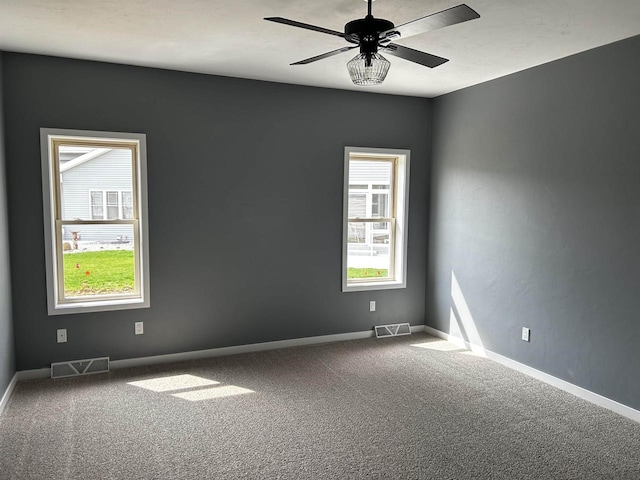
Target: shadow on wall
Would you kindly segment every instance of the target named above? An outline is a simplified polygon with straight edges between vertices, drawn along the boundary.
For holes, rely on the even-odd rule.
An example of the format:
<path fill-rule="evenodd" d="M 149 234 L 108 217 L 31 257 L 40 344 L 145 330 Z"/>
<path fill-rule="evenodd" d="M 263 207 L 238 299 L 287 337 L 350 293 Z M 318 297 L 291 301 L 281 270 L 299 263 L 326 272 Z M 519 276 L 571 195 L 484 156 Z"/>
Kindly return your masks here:
<path fill-rule="evenodd" d="M 449 341 L 464 346 L 466 341 L 466 346 L 471 349 L 474 353 L 486 356 L 485 348 L 466 300 L 457 279 L 454 270 L 451 273 L 451 298 L 452 302 L 450 310 Z"/>

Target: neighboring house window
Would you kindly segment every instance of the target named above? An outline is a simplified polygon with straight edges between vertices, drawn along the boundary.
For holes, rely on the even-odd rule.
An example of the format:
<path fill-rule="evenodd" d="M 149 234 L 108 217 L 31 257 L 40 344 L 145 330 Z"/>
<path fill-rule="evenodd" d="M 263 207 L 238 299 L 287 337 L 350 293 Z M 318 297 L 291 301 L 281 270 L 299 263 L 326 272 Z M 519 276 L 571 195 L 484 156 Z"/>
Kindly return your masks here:
<path fill-rule="evenodd" d="M 93 191 L 95 192 L 91 192 L 91 218 L 95 220 L 100 220 L 104 219 L 104 215 L 103 192 L 97 192 Z"/>
<path fill-rule="evenodd" d="M 116 219 L 133 219 L 132 200 L 132 192 L 112 191 L 90 191 L 91 220 L 100 220 L 104 219 L 104 212 L 107 211 L 107 219 L 111 220 Z"/>
<path fill-rule="evenodd" d="M 343 215 L 343 246 L 342 291 L 351 291 L 402 288 L 406 286 L 409 167 L 410 152 L 406 150 L 398 150 L 345 147 L 345 165 Z"/>
<path fill-rule="evenodd" d="M 132 192 L 121 192 L 121 200 L 122 210 L 121 219 L 133 219 L 133 201 Z"/>
<path fill-rule="evenodd" d="M 95 132 L 49 129 L 42 128 L 41 134 L 47 274 L 48 309 L 49 315 L 149 307 L 149 277 L 146 178 L 146 137 L 142 134 Z"/>

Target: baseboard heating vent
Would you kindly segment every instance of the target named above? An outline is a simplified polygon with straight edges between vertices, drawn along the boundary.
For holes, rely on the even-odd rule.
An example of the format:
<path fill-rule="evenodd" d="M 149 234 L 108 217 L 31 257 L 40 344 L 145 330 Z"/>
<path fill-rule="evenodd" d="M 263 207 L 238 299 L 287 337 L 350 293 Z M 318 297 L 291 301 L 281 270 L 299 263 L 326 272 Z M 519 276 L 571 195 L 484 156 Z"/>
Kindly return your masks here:
<path fill-rule="evenodd" d="M 393 336 L 410 335 L 411 331 L 410 324 L 408 323 L 403 323 L 399 324 L 396 324 L 377 326 L 374 327 L 377 339 L 378 338 Z"/>
<path fill-rule="evenodd" d="M 59 378 L 107 372 L 109 371 L 109 357 L 103 357 L 99 358 L 52 363 L 51 366 L 51 378 Z"/>

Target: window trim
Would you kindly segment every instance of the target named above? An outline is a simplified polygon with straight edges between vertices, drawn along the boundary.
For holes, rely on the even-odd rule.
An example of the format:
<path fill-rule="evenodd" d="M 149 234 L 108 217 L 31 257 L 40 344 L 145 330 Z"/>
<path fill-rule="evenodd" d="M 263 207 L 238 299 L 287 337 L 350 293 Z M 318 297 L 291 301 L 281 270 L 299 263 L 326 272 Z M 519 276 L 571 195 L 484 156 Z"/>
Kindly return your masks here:
<path fill-rule="evenodd" d="M 408 228 L 410 161 L 410 150 L 361 147 L 354 147 L 346 146 L 344 156 L 343 203 L 342 268 L 342 291 L 346 292 L 406 288 Z M 391 235 L 393 239 L 391 247 L 391 270 L 393 270 L 393 279 L 360 279 L 356 281 L 349 281 L 347 264 L 348 254 L 348 240 L 349 220 L 348 216 L 349 198 L 349 164 L 352 156 L 377 158 L 382 157 L 396 160 L 393 183 L 390 187 L 390 195 L 394 196 L 392 217 L 388 218 L 371 220 L 375 222 L 388 221 L 392 223 L 392 230 Z"/>
<path fill-rule="evenodd" d="M 40 128 L 45 248 L 48 316 L 55 315 L 146 308 L 150 307 L 149 284 L 148 210 L 147 189 L 146 134 L 45 128 Z M 137 281 L 135 296 L 103 296 L 60 301 L 59 294 L 61 271 L 59 267 L 61 260 L 62 242 L 60 225 L 66 221 L 58 219 L 60 205 L 55 200 L 54 196 L 59 196 L 59 180 L 54 182 L 53 175 L 60 171 L 52 165 L 54 144 L 55 140 L 69 140 L 82 143 L 99 144 L 107 142 L 134 145 L 134 157 L 132 186 L 137 195 L 132 195 L 133 210 L 138 212 L 138 219 L 126 220 L 85 220 L 87 224 L 102 223 L 113 223 L 134 224 L 134 231 L 137 231 L 137 241 L 135 245 L 135 269 Z"/>

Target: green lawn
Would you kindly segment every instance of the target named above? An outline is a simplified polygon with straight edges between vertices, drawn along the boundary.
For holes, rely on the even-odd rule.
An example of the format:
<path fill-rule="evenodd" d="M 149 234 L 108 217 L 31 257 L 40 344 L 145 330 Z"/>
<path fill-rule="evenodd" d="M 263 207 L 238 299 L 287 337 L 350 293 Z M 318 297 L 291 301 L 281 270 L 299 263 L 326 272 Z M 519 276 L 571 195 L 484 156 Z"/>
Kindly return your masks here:
<path fill-rule="evenodd" d="M 371 278 L 388 277 L 388 269 L 363 268 L 348 268 L 348 278 Z"/>
<path fill-rule="evenodd" d="M 70 253 L 64 253 L 64 272 L 65 296 L 69 297 L 86 295 L 109 294 L 128 293 L 134 289 L 134 252 L 130 250 L 106 250 L 92 252 Z"/>
<path fill-rule="evenodd" d="M 64 253 L 64 272 L 65 296 L 69 297 L 87 295 L 128 293 L 134 289 L 134 252 L 130 250 L 106 250 L 93 252 L 69 253 Z M 388 276 L 388 269 L 362 268 L 348 268 L 348 278 L 383 278 Z"/>

